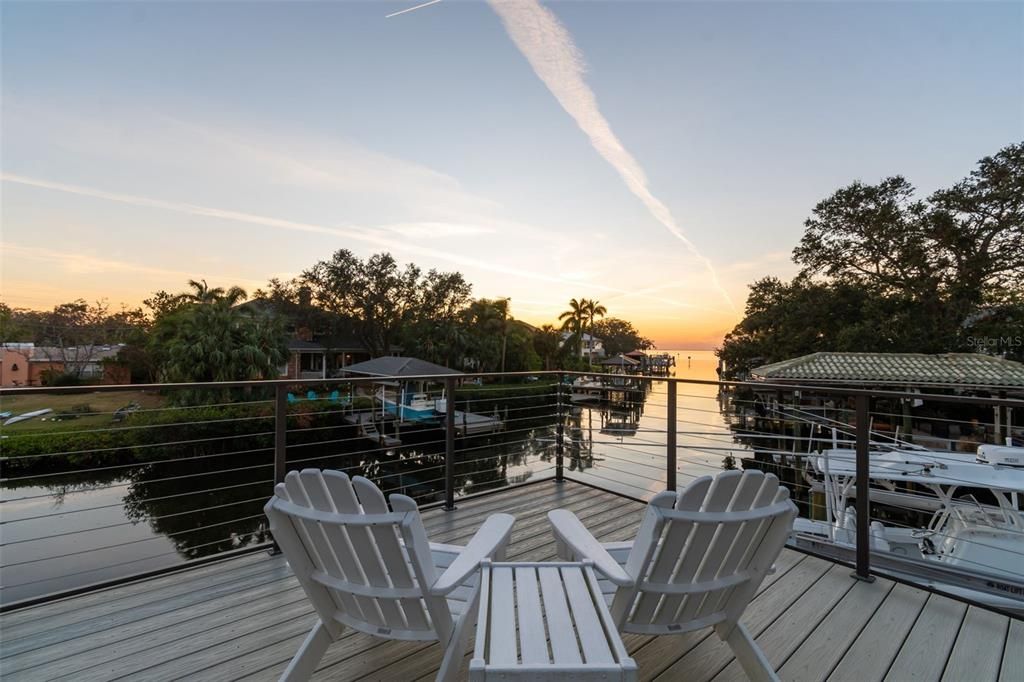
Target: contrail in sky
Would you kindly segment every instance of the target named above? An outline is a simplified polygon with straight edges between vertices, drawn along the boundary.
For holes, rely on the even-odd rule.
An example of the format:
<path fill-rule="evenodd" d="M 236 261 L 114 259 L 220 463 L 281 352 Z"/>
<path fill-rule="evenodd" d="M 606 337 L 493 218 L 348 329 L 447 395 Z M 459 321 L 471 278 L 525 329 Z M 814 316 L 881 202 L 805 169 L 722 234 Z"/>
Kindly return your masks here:
<path fill-rule="evenodd" d="M 391 18 L 403 14 L 414 11 L 421 8 L 441 2 L 441 0 L 429 0 L 429 1 L 415 6 L 398 11 L 385 15 L 385 18 Z"/>
<path fill-rule="evenodd" d="M 590 140 L 594 148 L 620 175 L 631 192 L 639 198 L 656 220 L 683 243 L 689 252 L 705 265 L 714 285 L 731 307 L 735 308 L 732 299 L 724 289 L 710 260 L 702 254 L 680 228 L 667 206 L 650 192 L 646 175 L 636 160 L 623 146 L 600 111 L 595 95 L 584 79 L 585 66 L 582 55 L 567 30 L 553 13 L 534 0 L 487 0 L 502 21 L 511 39 L 528 61 L 537 75 Z"/>

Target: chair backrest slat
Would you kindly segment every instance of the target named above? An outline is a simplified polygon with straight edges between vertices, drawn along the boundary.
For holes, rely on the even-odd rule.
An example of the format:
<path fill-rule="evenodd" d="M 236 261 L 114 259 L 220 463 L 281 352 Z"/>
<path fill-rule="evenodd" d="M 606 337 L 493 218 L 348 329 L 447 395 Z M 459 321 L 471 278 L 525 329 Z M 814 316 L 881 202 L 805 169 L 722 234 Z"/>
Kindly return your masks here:
<path fill-rule="evenodd" d="M 369 528 L 393 588 L 410 588 L 416 585 L 409 560 L 400 543 L 398 528 L 392 525 L 384 526 L 374 526 Z M 364 511 L 368 514 L 388 514 L 390 510 L 382 492 L 370 481 L 361 477 L 354 477 L 353 484 Z M 398 603 L 408 627 L 412 629 L 422 630 L 429 628 L 427 615 L 421 599 L 401 599 Z"/>
<path fill-rule="evenodd" d="M 694 577 L 696 582 L 703 582 L 730 575 L 730 572 L 721 573 L 738 536 L 747 522 L 720 523 L 711 544 L 706 551 L 700 568 Z M 748 511 L 756 499 L 765 475 L 757 470 L 743 471 L 739 478 L 735 492 L 727 507 L 728 511 Z M 707 594 L 688 596 L 678 613 L 675 620 L 684 622 L 707 615 L 703 607 L 707 600 Z"/>
<path fill-rule="evenodd" d="M 731 622 L 737 620 L 749 602 L 754 596 L 762 581 L 781 551 L 792 529 L 793 521 L 797 515 L 797 507 L 790 502 L 790 511 L 777 513 L 766 522 L 758 532 L 759 542 L 754 542 L 748 554 L 739 565 L 751 572 L 755 577 L 743 585 L 738 586 L 729 593 L 723 601 L 722 608 Z M 779 486 L 774 502 L 781 502 L 789 499 L 789 490 Z"/>
<path fill-rule="evenodd" d="M 738 534 L 732 549 L 721 566 L 720 575 L 730 575 L 742 570 L 750 570 L 750 563 L 760 546 L 764 544 L 764 539 L 760 544 L 753 541 L 758 537 L 765 537 L 771 525 L 777 521 L 778 517 L 772 516 L 756 521 L 746 522 Z M 788 490 L 778 485 L 778 479 L 773 475 L 763 476 L 753 507 L 765 507 L 779 503 L 788 499 Z M 721 611 L 736 588 L 721 589 L 709 594 L 705 602 L 704 612 Z"/>
<path fill-rule="evenodd" d="M 344 624 L 369 633 L 415 639 L 433 639 L 450 634 L 453 622 L 446 600 L 430 596 L 427 591 L 435 578 L 429 547 L 415 501 L 393 495 L 393 512 L 378 487 L 362 477 L 351 479 L 343 472 L 308 469 L 289 473 L 266 508 L 279 543 L 324 623 Z M 422 546 L 407 550 L 410 540 L 402 541 L 417 526 Z"/>
<path fill-rule="evenodd" d="M 622 629 L 642 632 L 677 631 L 688 623 L 712 623 L 739 617 L 784 544 L 796 512 L 795 506 L 788 502 L 788 490 L 780 486 L 775 476 L 754 470 L 725 472 L 714 478 L 702 477 L 679 493 L 662 493 L 652 499 L 624 569 L 637 580 L 635 587 L 618 589 L 612 607 L 613 618 Z"/>
<path fill-rule="evenodd" d="M 412 498 L 399 494 L 393 494 L 389 497 L 393 511 L 413 512 L 402 525 L 401 531 L 405 547 L 414 576 L 420 584 L 433 584 L 437 578 L 433 557 L 424 526 L 417 510 L 417 504 Z M 434 628 L 440 640 L 445 641 L 450 635 L 454 623 L 446 597 L 425 595 L 424 602 Z"/>
<path fill-rule="evenodd" d="M 691 582 L 695 577 L 703 561 L 710 558 L 709 551 L 713 546 L 713 540 L 719 529 L 719 524 L 710 524 L 694 523 L 693 528 L 679 564 L 670 581 L 674 583 Z M 730 471 L 719 475 L 713 480 L 700 511 L 726 511 L 739 483 L 740 472 Z M 693 599 L 693 595 L 685 596 L 669 595 L 664 598 L 653 620 L 654 624 L 665 625 L 676 622 L 676 615 L 683 601 Z"/>
<path fill-rule="evenodd" d="M 671 521 L 666 524 L 671 528 L 663 528 L 654 524 L 649 525 L 650 530 L 643 528 L 638 532 L 637 543 L 649 542 L 657 549 L 648 570 L 644 570 L 644 548 L 635 546 L 627 562 L 626 571 L 632 575 L 647 575 L 650 582 L 667 583 L 675 572 L 693 527 L 692 523 Z M 698 511 L 702 505 L 713 478 L 708 475 L 695 480 L 678 495 L 670 492 L 662 493 L 651 501 L 651 507 L 665 507 L 688 511 Z M 662 596 L 656 593 L 641 591 L 631 620 L 639 622 L 650 622 L 661 602 Z M 655 509 L 649 507 L 648 514 L 654 518 L 660 518 Z M 614 610 L 613 616 L 619 616 Z M 616 623 L 622 622 L 616 617 Z"/>
<path fill-rule="evenodd" d="M 367 584 L 380 588 L 389 588 L 390 584 L 386 568 L 378 553 L 373 535 L 367 527 L 350 527 L 346 528 L 354 555 L 366 579 Z M 334 476 L 330 477 L 329 484 L 334 502 L 340 512 L 347 513 L 358 513 L 363 511 L 350 479 L 341 472 L 335 472 Z M 386 628 L 405 629 L 405 624 L 401 611 L 395 600 L 385 599 L 374 600 L 380 610 L 383 622 L 377 624 Z"/>
<path fill-rule="evenodd" d="M 312 543 L 304 527 L 297 520 L 277 509 L 275 505 L 278 500 L 292 501 L 284 483 L 280 483 L 275 486 L 275 495 L 265 506 L 264 510 L 270 522 L 270 528 L 275 540 L 287 557 L 294 573 L 328 631 L 334 635 L 340 631 L 333 617 L 338 608 L 336 598 L 329 589 L 313 580 L 311 575 L 319 570 L 316 564 L 315 550 L 312 549 Z"/>
<path fill-rule="evenodd" d="M 316 524 L 305 520 L 305 526 L 315 525 L 319 527 L 331 557 L 330 565 L 323 571 L 329 575 L 356 584 L 366 584 L 365 578 L 357 563 L 353 561 L 351 546 L 344 528 L 334 524 Z M 306 501 L 297 503 L 323 512 L 334 513 L 339 511 L 332 502 L 326 486 L 326 481 L 319 470 L 305 469 L 298 476 L 286 477 L 285 487 L 302 488 Z M 355 618 L 376 624 L 383 624 L 383 619 L 372 599 L 334 590 L 344 610 Z"/>

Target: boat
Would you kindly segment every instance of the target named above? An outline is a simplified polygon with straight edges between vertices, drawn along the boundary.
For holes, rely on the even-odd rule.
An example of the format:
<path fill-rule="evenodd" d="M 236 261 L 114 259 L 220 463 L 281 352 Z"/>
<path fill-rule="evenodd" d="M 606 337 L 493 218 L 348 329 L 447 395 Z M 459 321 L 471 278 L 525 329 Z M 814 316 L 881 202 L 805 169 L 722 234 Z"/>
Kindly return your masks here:
<path fill-rule="evenodd" d="M 435 399 L 425 392 L 417 392 L 407 391 L 402 388 L 397 401 L 388 398 L 383 388 L 378 395 L 382 403 L 382 409 L 387 412 L 396 416 L 401 421 L 426 421 L 435 419 L 446 409 L 446 402 L 444 398 Z"/>
<path fill-rule="evenodd" d="M 2 425 L 7 426 L 34 418 L 40 416 L 48 414 L 53 412 L 53 409 L 49 408 L 42 409 L 28 412 L 22 414 L 7 418 Z"/>
<path fill-rule="evenodd" d="M 600 402 L 604 388 L 603 383 L 599 380 L 583 376 L 574 380 L 571 385 L 570 400 L 573 402 Z"/>
<path fill-rule="evenodd" d="M 870 495 L 874 503 L 929 513 L 929 522 L 924 527 L 902 526 L 873 520 L 869 533 L 872 565 L 900 577 L 1024 616 L 1024 515 L 1020 512 L 1024 487 L 1024 467 L 992 463 L 996 461 L 1024 461 L 1024 447 L 982 446 L 986 449 L 978 454 L 901 450 L 869 453 L 869 476 L 873 485 Z M 824 490 L 826 521 L 796 519 L 793 542 L 796 546 L 818 550 L 849 560 L 855 545 L 856 513 L 847 503 L 853 498 L 856 475 L 855 451 L 848 449 L 829 449 L 812 460 Z"/>

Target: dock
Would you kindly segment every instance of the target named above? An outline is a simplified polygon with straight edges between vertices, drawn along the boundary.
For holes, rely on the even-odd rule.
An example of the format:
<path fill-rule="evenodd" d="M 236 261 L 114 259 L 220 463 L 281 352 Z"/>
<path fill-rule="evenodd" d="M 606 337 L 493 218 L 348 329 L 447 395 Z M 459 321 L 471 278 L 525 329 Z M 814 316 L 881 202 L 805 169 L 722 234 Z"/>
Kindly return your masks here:
<path fill-rule="evenodd" d="M 476 435 L 483 434 L 494 433 L 504 430 L 504 423 L 498 417 L 489 417 L 485 415 L 455 410 L 455 431 L 457 436 L 462 437 L 469 435 Z"/>
<path fill-rule="evenodd" d="M 402 444 L 400 438 L 383 433 L 381 429 L 394 427 L 395 423 L 407 425 L 418 423 L 409 421 L 398 421 L 398 417 L 392 413 L 382 415 L 378 412 L 364 412 L 351 413 L 343 418 L 345 422 L 357 426 L 359 435 L 383 447 L 396 447 Z M 504 430 L 504 423 L 496 414 L 492 417 L 477 413 L 455 410 L 455 433 L 459 437 L 496 433 Z M 437 416 L 444 428 L 444 413 L 438 411 Z"/>
<path fill-rule="evenodd" d="M 381 447 L 396 447 L 402 444 L 400 439 L 396 437 L 387 435 L 381 432 L 378 427 L 378 421 L 375 420 L 373 414 L 366 412 L 360 412 L 343 417 L 346 422 L 357 426 L 358 434 L 366 439 L 371 441 Z M 384 424 L 389 416 L 393 422 L 394 415 L 388 415 L 380 419 L 380 424 Z"/>

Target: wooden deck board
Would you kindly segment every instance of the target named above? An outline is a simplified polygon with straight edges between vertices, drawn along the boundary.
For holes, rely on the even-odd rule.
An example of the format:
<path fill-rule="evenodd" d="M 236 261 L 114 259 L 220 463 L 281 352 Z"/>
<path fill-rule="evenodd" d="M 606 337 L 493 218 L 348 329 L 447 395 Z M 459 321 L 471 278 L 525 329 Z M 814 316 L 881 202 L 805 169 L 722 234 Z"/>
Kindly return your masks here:
<path fill-rule="evenodd" d="M 1024 679 L 1024 620 L 1012 620 L 1009 625 L 1006 643 L 1001 664 L 999 682 L 1015 682 Z"/>
<path fill-rule="evenodd" d="M 316 620 L 311 608 L 282 557 L 258 553 L 0 615 L 0 675 L 5 680 L 173 680 L 275 680 Z M 1024 680 L 1024 623 L 883 579 L 871 585 L 851 580 L 848 569 L 818 558 L 786 550 L 742 619 L 787 680 L 961 679 Z M 517 517 L 508 554 L 509 560 L 547 560 L 556 557 L 545 514 L 553 508 L 572 508 L 592 532 L 604 541 L 632 539 L 644 506 L 585 485 L 543 483 L 460 502 L 456 511 L 428 510 L 422 515 L 431 541 L 465 544 L 489 513 L 508 512 Z M 440 646 L 431 643 L 386 641 L 350 631 L 326 652 L 314 680 L 432 679 L 441 658 Z M 729 650 L 709 629 L 675 637 L 624 636 L 627 647 L 639 666 L 641 679 L 725 680 L 743 677 Z"/>
<path fill-rule="evenodd" d="M 773 585 L 773 589 L 763 593 L 753 600 L 741 620 L 755 637 L 765 630 L 780 614 L 784 612 L 818 581 L 833 566 L 828 561 L 806 556 L 801 562 Z M 657 663 L 653 661 L 646 666 L 638 662 L 641 679 L 650 679 L 647 674 L 658 674 L 657 679 L 670 680 L 685 676 L 689 679 L 707 680 L 713 677 L 734 659 L 728 647 L 715 636 L 708 633 L 695 647 L 676 656 L 672 649 L 674 637 L 658 637 L 653 644 L 666 652 L 667 659 Z M 647 658 L 641 651 L 640 660 Z"/>
<path fill-rule="evenodd" d="M 952 682 L 969 679 L 973 682 L 996 682 L 999 676 L 1001 662 L 1009 620 L 1007 617 L 978 607 L 970 606 L 967 612 L 942 678 L 943 682 Z"/>
<path fill-rule="evenodd" d="M 902 682 L 908 680 L 939 680 L 944 670 L 967 609 L 965 604 L 931 594 L 888 672 L 885 679 L 891 682 Z"/>
<path fill-rule="evenodd" d="M 673 637 L 657 637 L 644 635 L 626 634 L 623 638 L 629 652 L 639 666 L 640 678 L 644 680 L 651 680 L 670 665 L 699 644 L 711 634 L 710 630 L 701 630 Z M 759 595 L 790 572 L 808 557 L 796 552 L 784 552 L 775 563 L 775 572 L 766 578 Z M 743 620 L 748 623 L 756 607 L 753 603 Z"/>
<path fill-rule="evenodd" d="M 781 678 L 822 681 L 827 678 L 835 665 L 840 661 L 859 633 L 888 595 L 895 584 L 889 580 L 878 579 L 871 583 L 858 581 L 835 607 L 829 617 L 825 618 L 777 671 Z"/>
<path fill-rule="evenodd" d="M 853 579 L 847 567 L 835 564 L 816 583 L 785 611 L 755 639 L 773 666 L 778 669 L 797 648 L 807 639 L 844 599 L 855 586 L 864 584 Z M 713 678 L 715 682 L 740 681 L 748 679 L 738 661 L 733 660 L 724 670 Z"/>
<path fill-rule="evenodd" d="M 833 682 L 877 682 L 883 679 L 921 611 L 929 594 L 922 590 L 898 583 L 881 606 L 875 612 L 871 620 L 858 635 L 856 640 L 833 671 L 829 678 Z"/>
<path fill-rule="evenodd" d="M 173 636 L 168 635 L 151 647 L 150 655 L 145 658 L 133 657 L 126 663 L 120 660 L 114 668 L 123 674 L 128 671 L 138 672 L 165 660 L 173 661 L 179 648 Z M 260 655 L 239 668 L 251 669 L 263 656 L 274 656 L 276 647 L 282 669 L 304 636 L 309 626 L 296 635 L 294 647 L 279 642 L 272 630 L 256 632 L 250 637 L 260 648 Z M 221 628 L 202 639 L 201 653 L 196 655 L 196 661 L 211 661 L 216 665 L 218 655 L 233 660 L 230 655 L 239 652 L 239 644 L 233 636 L 226 636 L 233 631 L 229 628 Z M 546 540 L 548 533 L 544 507 L 519 515 L 513 538 L 520 541 L 518 547 L 524 547 L 538 535 Z M 558 503 L 588 519 L 597 511 L 607 510 L 606 494 L 594 491 L 598 495 L 557 495 Z M 466 528 L 459 526 L 444 532 L 431 532 L 432 539 L 441 542 L 456 542 L 469 539 L 476 527 Z M 186 611 L 176 610 L 169 613 L 161 620 L 149 619 L 142 624 L 150 629 L 166 627 L 168 622 L 179 622 L 190 614 Z M 102 661 L 102 671 L 114 665 L 104 647 L 89 651 L 84 658 Z M 117 636 L 118 630 L 109 630 L 95 636 L 82 639 L 83 646 L 108 638 L 104 635 Z M 299 587 L 290 573 L 285 567 L 282 574 L 287 577 L 288 587 L 281 585 L 280 590 L 291 592 Z M 159 676 L 164 668 L 170 668 L 174 665 L 166 665 L 148 671 L 148 675 Z M 184 664 L 189 672 L 203 667 L 192 660 Z M 245 590 L 240 596 L 257 598 L 261 596 Z M 269 611 L 265 618 L 274 619 L 279 615 Z M 273 625 L 272 621 L 255 630 L 262 630 Z M 310 615 L 313 609 L 307 604 L 304 611 Z M 140 629 L 136 623 L 125 635 L 130 635 L 133 629 Z M 286 630 L 294 626 L 290 621 L 282 628 Z M 209 609 L 208 604 L 203 604 L 202 609 Z M 178 627 L 174 632 L 185 632 Z M 484 517 L 479 517 L 477 527 Z"/>

